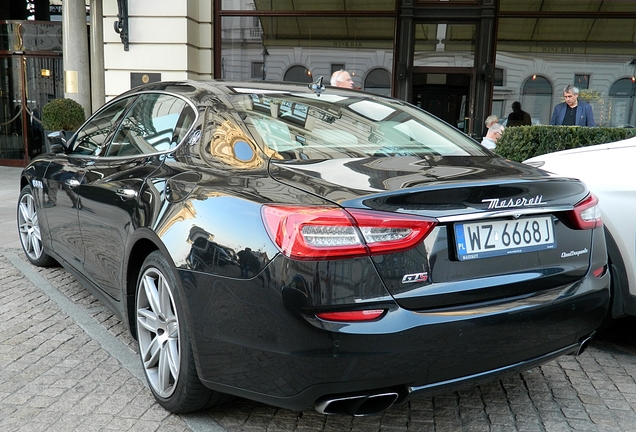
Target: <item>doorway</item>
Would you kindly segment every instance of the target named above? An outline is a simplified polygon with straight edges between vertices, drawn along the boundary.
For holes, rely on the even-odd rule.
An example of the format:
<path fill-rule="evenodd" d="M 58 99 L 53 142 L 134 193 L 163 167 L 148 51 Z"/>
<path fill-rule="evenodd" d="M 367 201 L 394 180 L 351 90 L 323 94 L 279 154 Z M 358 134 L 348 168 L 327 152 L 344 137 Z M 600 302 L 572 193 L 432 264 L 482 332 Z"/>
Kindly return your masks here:
<path fill-rule="evenodd" d="M 41 109 L 46 103 L 63 95 L 62 55 L 48 56 L 9 55 L 0 57 L 0 166 L 25 166 L 30 160 L 46 150 L 45 132 L 41 122 Z"/>
<path fill-rule="evenodd" d="M 471 74 L 465 73 L 413 73 L 413 98 L 412 103 L 464 132 L 468 132 L 468 126 L 466 119 L 470 117 L 468 112 L 471 78 Z"/>

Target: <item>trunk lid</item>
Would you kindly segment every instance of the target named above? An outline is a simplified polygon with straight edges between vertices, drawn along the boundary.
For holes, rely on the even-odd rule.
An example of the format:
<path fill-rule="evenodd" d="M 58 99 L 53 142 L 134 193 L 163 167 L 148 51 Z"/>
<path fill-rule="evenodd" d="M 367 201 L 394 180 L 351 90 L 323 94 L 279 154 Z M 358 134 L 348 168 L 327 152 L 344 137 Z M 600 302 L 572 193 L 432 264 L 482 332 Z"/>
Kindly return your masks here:
<path fill-rule="evenodd" d="M 574 206 L 588 195 L 588 189 L 579 181 L 556 177 L 537 169 L 496 157 L 447 157 L 433 156 L 423 159 L 406 156 L 385 158 L 339 159 L 323 161 L 272 163 L 269 168 L 272 176 L 281 182 L 325 198 L 345 208 L 359 208 L 436 218 L 440 222 L 430 235 L 417 247 L 405 252 L 373 256 L 373 261 L 388 290 L 403 308 L 415 310 L 425 310 L 464 307 L 481 303 L 526 296 L 561 286 L 566 287 L 581 280 L 589 270 L 594 230 L 581 230 L 573 227 L 567 216 Z M 501 251 L 503 242 L 493 240 L 497 235 L 499 239 L 510 236 L 512 247 Z M 534 241 L 514 243 L 511 238 L 519 239 L 524 236 L 540 238 L 540 244 Z"/>

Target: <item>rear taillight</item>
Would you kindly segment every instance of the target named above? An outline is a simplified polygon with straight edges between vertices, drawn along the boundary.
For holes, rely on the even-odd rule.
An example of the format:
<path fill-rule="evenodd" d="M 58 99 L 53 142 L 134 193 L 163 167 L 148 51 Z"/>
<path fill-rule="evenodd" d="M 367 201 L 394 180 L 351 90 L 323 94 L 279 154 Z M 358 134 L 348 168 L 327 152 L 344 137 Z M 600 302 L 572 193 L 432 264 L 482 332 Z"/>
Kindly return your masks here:
<path fill-rule="evenodd" d="M 417 246 L 430 232 L 436 224 L 435 220 L 426 219 L 406 215 L 354 209 L 346 210 L 334 207 L 283 206 L 274 205 L 265 205 L 262 209 L 262 218 L 270 236 L 284 255 L 292 258 L 304 260 L 331 259 L 339 259 L 404 251 Z"/>
<path fill-rule="evenodd" d="M 598 200 L 595 195 L 590 193 L 585 199 L 576 204 L 573 210 L 568 214 L 571 224 L 573 224 L 575 229 L 593 229 L 602 226 L 602 221 L 600 208 L 598 205 Z"/>
<path fill-rule="evenodd" d="M 605 265 L 601 267 L 596 269 L 592 272 L 594 276 L 598 278 L 602 277 L 606 273 L 607 269 L 607 265 Z"/>
<path fill-rule="evenodd" d="M 380 318 L 384 314 L 385 310 L 383 309 L 374 309 L 372 310 L 360 310 L 352 311 L 330 312 L 317 313 L 316 316 L 321 319 L 329 321 L 356 322 L 367 321 L 371 321 Z"/>

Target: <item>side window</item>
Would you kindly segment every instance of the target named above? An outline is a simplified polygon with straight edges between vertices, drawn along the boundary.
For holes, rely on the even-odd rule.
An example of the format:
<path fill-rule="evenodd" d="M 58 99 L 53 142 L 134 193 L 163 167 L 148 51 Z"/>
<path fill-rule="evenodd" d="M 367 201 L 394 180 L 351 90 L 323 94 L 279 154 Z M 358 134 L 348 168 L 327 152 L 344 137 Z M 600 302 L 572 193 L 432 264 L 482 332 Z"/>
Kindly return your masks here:
<path fill-rule="evenodd" d="M 96 156 L 100 154 L 107 138 L 110 134 L 113 128 L 119 121 L 121 117 L 126 110 L 134 101 L 135 97 L 131 97 L 117 102 L 101 111 L 86 124 L 77 134 L 71 153 L 83 155 L 94 155 Z"/>
<path fill-rule="evenodd" d="M 122 122 L 109 147 L 106 156 L 131 156 L 155 153 L 165 151 L 175 147 L 182 140 L 195 119 L 195 114 L 191 107 L 183 100 L 170 95 L 160 94 L 144 94 L 139 97 Z"/>

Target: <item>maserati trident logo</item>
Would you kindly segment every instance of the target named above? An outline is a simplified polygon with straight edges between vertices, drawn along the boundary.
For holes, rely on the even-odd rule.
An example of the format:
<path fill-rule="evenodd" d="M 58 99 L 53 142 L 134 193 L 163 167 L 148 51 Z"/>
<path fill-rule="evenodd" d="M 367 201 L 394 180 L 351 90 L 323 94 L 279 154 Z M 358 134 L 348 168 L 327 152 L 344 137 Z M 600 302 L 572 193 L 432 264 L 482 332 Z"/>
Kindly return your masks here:
<path fill-rule="evenodd" d="M 485 199 L 481 201 L 488 204 L 488 209 L 501 209 L 523 207 L 538 206 L 548 204 L 543 201 L 543 195 L 538 195 L 532 198 L 504 199 L 497 198 Z"/>

